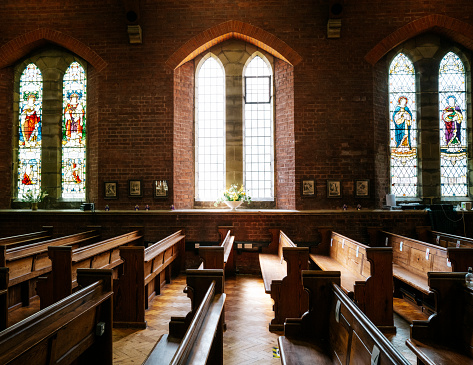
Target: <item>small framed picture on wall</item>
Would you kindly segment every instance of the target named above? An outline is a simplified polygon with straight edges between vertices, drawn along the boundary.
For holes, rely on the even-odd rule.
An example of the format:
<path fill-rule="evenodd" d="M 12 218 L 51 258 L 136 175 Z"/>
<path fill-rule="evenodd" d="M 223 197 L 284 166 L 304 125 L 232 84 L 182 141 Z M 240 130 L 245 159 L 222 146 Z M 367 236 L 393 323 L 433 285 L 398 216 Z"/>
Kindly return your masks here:
<path fill-rule="evenodd" d="M 316 190 L 315 179 L 305 178 L 301 180 L 301 193 L 302 197 L 315 197 L 316 195 Z"/>
<path fill-rule="evenodd" d="M 143 197 L 142 186 L 141 180 L 129 180 L 129 197 Z"/>
<path fill-rule="evenodd" d="M 115 181 L 108 181 L 104 182 L 104 199 L 118 199 L 118 183 Z"/>
<path fill-rule="evenodd" d="M 340 198 L 341 196 L 341 184 L 340 180 L 327 180 L 327 197 L 330 198 Z"/>
<path fill-rule="evenodd" d="M 361 198 L 366 198 L 370 196 L 370 180 L 368 179 L 362 179 L 358 180 L 355 180 L 355 196 Z"/>

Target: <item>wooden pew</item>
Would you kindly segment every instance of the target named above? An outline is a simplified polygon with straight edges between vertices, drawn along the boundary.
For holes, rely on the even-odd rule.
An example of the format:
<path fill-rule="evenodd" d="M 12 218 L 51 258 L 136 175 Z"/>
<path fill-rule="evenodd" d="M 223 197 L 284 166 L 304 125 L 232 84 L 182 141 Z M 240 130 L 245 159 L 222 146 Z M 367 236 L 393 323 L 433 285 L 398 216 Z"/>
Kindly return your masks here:
<path fill-rule="evenodd" d="M 200 268 L 211 269 L 224 269 L 225 273 L 228 275 L 234 274 L 235 270 L 233 243 L 234 243 L 234 236 L 231 235 L 231 229 L 228 229 L 222 241 L 219 246 L 203 246 L 199 247 L 199 256 L 201 257 L 202 261 Z"/>
<path fill-rule="evenodd" d="M 378 244 L 382 244 L 393 248 L 393 266 L 394 288 L 394 295 L 398 297 L 403 297 L 416 303 L 417 305 L 422 306 L 424 311 L 431 314 L 435 312 L 435 305 L 433 296 L 428 283 L 428 272 L 466 272 L 469 266 L 473 265 L 473 248 L 445 248 L 410 238 L 383 231 L 380 231 L 378 237 L 380 240 Z"/>
<path fill-rule="evenodd" d="M 435 231 L 432 230 L 430 226 L 417 226 L 416 230 L 419 240 L 441 246 L 446 248 L 449 247 L 453 247 L 460 248 L 458 247 L 473 248 L 473 238 L 471 238 Z"/>
<path fill-rule="evenodd" d="M 172 364 L 206 364 L 213 365 L 223 364 L 223 319 L 225 295 L 222 291 L 223 287 L 223 270 L 214 270 L 203 269 L 199 270 L 187 270 L 187 286 L 185 291 L 192 300 L 192 309 L 186 318 L 171 318 L 170 333 L 162 336 L 157 343 L 143 365 Z M 180 322 L 177 326 L 176 321 Z"/>
<path fill-rule="evenodd" d="M 465 272 L 445 273 L 429 272 L 429 284 L 436 297 L 437 307 L 437 312 L 425 321 L 413 321 L 411 328 L 411 338 L 406 341 L 406 345 L 414 352 L 418 359 L 417 364 L 421 365 L 446 364 L 473 364 L 473 289 L 465 287 Z"/>
<path fill-rule="evenodd" d="M 385 332 L 395 331 L 393 316 L 392 266 L 393 254 L 392 247 L 370 247 L 335 232 L 328 228 L 319 228 L 322 238 L 321 242 L 310 256 L 310 260 L 320 269 L 326 271 L 341 271 L 341 287 L 349 297 L 353 299 L 358 306 L 378 328 Z"/>
<path fill-rule="evenodd" d="M 283 329 L 285 318 L 301 317 L 308 307 L 308 297 L 303 289 L 301 279 L 301 271 L 309 268 L 309 248 L 305 247 L 297 247 L 280 229 L 271 229 L 272 241 L 268 247 L 262 249 L 262 253 L 259 254 L 259 260 L 266 293 L 270 294 L 274 302 L 273 308 L 275 316 L 271 321 L 269 325 L 269 331 L 279 331 Z"/>
<path fill-rule="evenodd" d="M 31 298 L 35 296 L 36 279 L 40 276 L 45 274 L 51 271 L 51 261 L 47 254 L 49 246 L 71 245 L 73 247 L 80 247 L 96 241 L 100 237 L 100 233 L 96 229 L 53 239 L 10 248 L 5 245 L 0 245 L 0 267 L 9 267 L 8 296 L 9 310 L 13 310 L 19 306 L 29 306 Z"/>
<path fill-rule="evenodd" d="M 0 267 L 0 331 L 5 329 L 8 325 L 8 289 L 9 273 L 9 269 L 5 267 Z"/>
<path fill-rule="evenodd" d="M 40 297 L 40 304 L 42 309 L 62 299 L 71 294 L 77 285 L 77 269 L 82 268 L 107 269 L 115 269 L 114 274 L 116 278 L 117 274 L 117 267 L 124 262 L 120 257 L 119 252 L 119 246 L 143 243 L 143 237 L 141 231 L 137 230 L 115 237 L 79 248 L 74 248 L 70 246 L 48 247 L 48 254 L 52 264 L 52 268 L 51 272 L 48 276 L 38 278 L 37 288 L 37 292 Z"/>
<path fill-rule="evenodd" d="M 47 308 L 8 328 L 0 333 L 0 364 L 6 364 L 71 364 L 112 364 L 113 360 L 112 345 L 112 270 L 92 271 L 79 271 L 78 281 L 84 288 Z"/>
<path fill-rule="evenodd" d="M 0 245 L 3 245 L 9 248 L 20 246 L 37 242 L 50 239 L 52 238 L 53 226 L 44 226 L 42 231 L 35 232 L 19 235 L 1 238 L 0 239 Z"/>
<path fill-rule="evenodd" d="M 340 272 L 324 271 L 302 271 L 302 278 L 304 287 L 309 294 L 309 310 L 301 318 L 287 319 L 284 329 L 284 336 L 280 336 L 278 340 L 281 360 L 281 364 L 363 364 L 384 365 L 388 364 L 405 365 L 410 365 L 410 362 L 401 355 L 380 331 L 340 288 Z"/>
<path fill-rule="evenodd" d="M 145 309 L 148 309 L 148 305 L 155 295 L 159 295 L 161 286 L 170 282 L 172 273 L 178 275 L 182 268 L 182 262 L 181 258 L 185 256 L 185 236 L 179 231 L 145 248 L 141 246 L 128 246 L 120 247 L 119 253 L 121 258 L 124 262 L 123 267 L 123 273 L 118 275 L 118 278 L 114 280 L 114 327 L 125 327 L 146 328 Z"/>

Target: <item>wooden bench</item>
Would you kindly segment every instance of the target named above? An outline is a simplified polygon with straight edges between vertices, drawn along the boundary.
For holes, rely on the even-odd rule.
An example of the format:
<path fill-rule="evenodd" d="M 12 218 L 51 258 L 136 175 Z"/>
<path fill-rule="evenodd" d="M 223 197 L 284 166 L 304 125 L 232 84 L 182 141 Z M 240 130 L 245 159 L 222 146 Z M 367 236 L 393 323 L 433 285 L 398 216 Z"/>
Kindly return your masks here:
<path fill-rule="evenodd" d="M 284 327 L 284 322 L 286 318 L 299 317 L 308 309 L 308 296 L 303 290 L 301 278 L 301 271 L 309 268 L 309 247 L 297 247 L 280 229 L 271 229 L 272 240 L 268 247 L 262 249 L 262 253 L 259 254 L 259 261 L 265 289 L 266 293 L 270 294 L 274 302 L 273 308 L 275 317 L 271 321 L 269 325 L 269 331 L 281 331 Z"/>
<path fill-rule="evenodd" d="M 37 288 L 37 292 L 40 297 L 40 303 L 42 309 L 70 295 L 77 286 L 77 269 L 82 268 L 107 269 L 114 269 L 114 278 L 118 276 L 117 267 L 124 262 L 120 257 L 119 252 L 119 247 L 126 245 L 143 243 L 143 237 L 141 231 L 137 230 L 115 237 L 75 249 L 71 246 L 48 247 L 48 254 L 52 264 L 52 268 L 51 272 L 48 276 L 38 278 Z"/>
<path fill-rule="evenodd" d="M 0 267 L 5 267 L 9 268 L 8 296 L 8 302 L 9 310 L 13 310 L 19 306 L 29 306 L 31 298 L 36 297 L 36 281 L 38 277 L 51 271 L 51 261 L 48 256 L 48 246 L 70 245 L 73 247 L 80 247 L 96 241 L 100 237 L 100 233 L 96 230 L 91 230 L 71 235 L 10 248 L 5 245 L 0 245 Z"/>
<path fill-rule="evenodd" d="M 428 283 L 428 272 L 466 272 L 469 266 L 471 266 L 473 261 L 473 248 L 445 248 L 403 236 L 383 231 L 380 231 L 378 238 L 380 239 L 379 243 L 393 248 L 393 261 L 394 295 L 398 297 L 403 297 L 421 306 L 423 311 L 431 314 L 435 312 L 435 308 L 434 299 Z"/>
<path fill-rule="evenodd" d="M 406 345 L 414 352 L 418 359 L 417 364 L 421 365 L 448 364 L 460 364 L 464 365 L 473 364 L 473 289 L 465 287 L 465 272 L 447 273 L 429 272 L 429 283 L 431 290 L 436 294 L 437 312 L 426 321 L 413 321 L 411 328 L 411 338 L 406 341 Z"/>
<path fill-rule="evenodd" d="M 340 272 L 322 271 L 302 271 L 303 286 L 309 292 L 309 311 L 301 318 L 287 319 L 284 329 L 284 336 L 280 336 L 278 340 L 281 360 L 282 364 L 361 364 L 384 365 L 388 364 L 405 365 L 411 365 L 386 338 L 380 331 L 340 288 Z"/>
<path fill-rule="evenodd" d="M 473 248 L 473 238 L 464 237 L 432 230 L 430 226 L 417 226 L 416 229 L 419 240 L 430 243 L 438 245 L 445 248 L 450 247 L 454 247 L 458 248 L 462 247 L 467 248 Z"/>
<path fill-rule="evenodd" d="M 25 234 L 12 236 L 8 237 L 0 238 L 0 245 L 3 245 L 9 248 L 20 246 L 37 242 L 50 239 L 52 238 L 53 226 L 43 226 L 43 230 L 38 232 L 34 232 Z"/>
<path fill-rule="evenodd" d="M 233 245 L 234 241 L 234 236 L 231 235 L 231 229 L 228 229 L 225 234 L 219 246 L 203 246 L 199 247 L 199 255 L 202 260 L 202 263 L 199 268 L 212 269 L 223 269 L 227 275 L 233 274 L 235 270 L 234 255 Z"/>
<path fill-rule="evenodd" d="M 192 309 L 185 318 L 171 318 L 170 333 L 162 336 L 157 343 L 143 365 L 182 364 L 206 364 L 213 365 L 223 364 L 223 318 L 225 299 L 226 295 L 222 292 L 223 286 L 223 270 L 213 270 L 202 269 L 198 270 L 187 270 L 187 286 L 185 291 L 192 300 Z"/>
<path fill-rule="evenodd" d="M 316 247 L 310 255 L 310 260 L 320 269 L 324 271 L 341 271 L 341 287 L 349 297 L 353 299 L 358 306 L 378 328 L 385 332 L 395 331 L 393 316 L 392 267 L 393 253 L 391 247 L 370 247 L 335 232 L 328 228 L 319 228 L 322 239 L 321 243 Z"/>
<path fill-rule="evenodd" d="M 172 273 L 176 276 L 183 267 L 182 260 L 185 255 L 185 236 L 179 231 L 145 248 L 141 246 L 130 246 L 120 247 L 119 253 L 121 258 L 124 262 L 123 267 L 123 273 L 118 275 L 118 278 L 114 280 L 114 323 L 115 327 L 125 327 L 146 328 L 145 309 L 148 309 L 148 305 L 155 295 L 159 295 L 161 286 L 165 283 L 170 283 Z"/>
<path fill-rule="evenodd" d="M 9 273 L 9 269 L 5 267 L 0 267 L 0 331 L 8 327 L 8 291 Z"/>
<path fill-rule="evenodd" d="M 108 270 L 101 271 L 93 270 L 79 271 L 78 280 L 83 288 L 75 293 L 47 308 L 8 328 L 0 333 L 0 364 L 48 364 L 107 364 L 111 365 L 113 361 L 112 344 L 112 272 Z"/>

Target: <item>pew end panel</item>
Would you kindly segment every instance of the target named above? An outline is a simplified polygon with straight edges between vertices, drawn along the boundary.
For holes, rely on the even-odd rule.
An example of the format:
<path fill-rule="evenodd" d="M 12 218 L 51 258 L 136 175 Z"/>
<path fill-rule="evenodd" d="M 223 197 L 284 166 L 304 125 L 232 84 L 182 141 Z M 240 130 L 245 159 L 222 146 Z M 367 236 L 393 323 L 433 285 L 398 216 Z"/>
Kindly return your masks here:
<path fill-rule="evenodd" d="M 473 364 L 473 289 L 465 286 L 464 281 L 465 272 L 429 273 L 429 283 L 436 296 L 438 312 L 425 321 L 413 321 L 411 328 L 411 338 L 406 341 L 406 345 L 414 352 L 418 359 L 418 364 Z"/>
<path fill-rule="evenodd" d="M 355 282 L 354 289 L 354 300 L 363 313 L 383 332 L 390 333 L 396 332 L 396 327 L 394 326 L 393 311 L 393 274 L 392 263 L 393 257 L 392 248 L 388 247 L 368 247 L 366 250 L 366 260 L 370 265 L 370 275 L 365 281 L 359 282 Z"/>
<path fill-rule="evenodd" d="M 309 249 L 305 247 L 282 247 L 282 255 L 287 264 L 287 271 L 285 277 L 281 280 L 271 280 L 270 295 L 274 302 L 273 307 L 275 317 L 270 321 L 269 328 L 270 331 L 283 331 L 286 318 L 299 318 L 307 311 L 308 305 L 308 296 L 303 288 L 301 274 L 302 270 L 307 270 L 309 261 Z M 298 298 L 298 300 L 293 299 Z"/>

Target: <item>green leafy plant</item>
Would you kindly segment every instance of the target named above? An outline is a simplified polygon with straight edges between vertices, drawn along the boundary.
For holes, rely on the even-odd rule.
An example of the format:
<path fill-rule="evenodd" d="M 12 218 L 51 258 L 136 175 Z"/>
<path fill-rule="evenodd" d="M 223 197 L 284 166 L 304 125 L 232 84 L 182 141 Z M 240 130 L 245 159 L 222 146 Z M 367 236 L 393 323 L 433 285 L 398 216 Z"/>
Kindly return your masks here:
<path fill-rule="evenodd" d="M 34 203 L 38 203 L 43 201 L 45 197 L 49 195 L 46 190 L 36 189 L 34 190 L 30 189 L 22 196 L 22 201 L 27 202 Z"/>
<path fill-rule="evenodd" d="M 246 190 L 245 190 L 243 184 L 238 190 L 238 185 L 236 184 L 232 184 L 231 187 L 223 192 L 222 196 L 215 201 L 214 206 L 216 206 L 220 203 L 224 201 L 243 201 L 249 203 L 251 202 L 251 198 Z"/>

